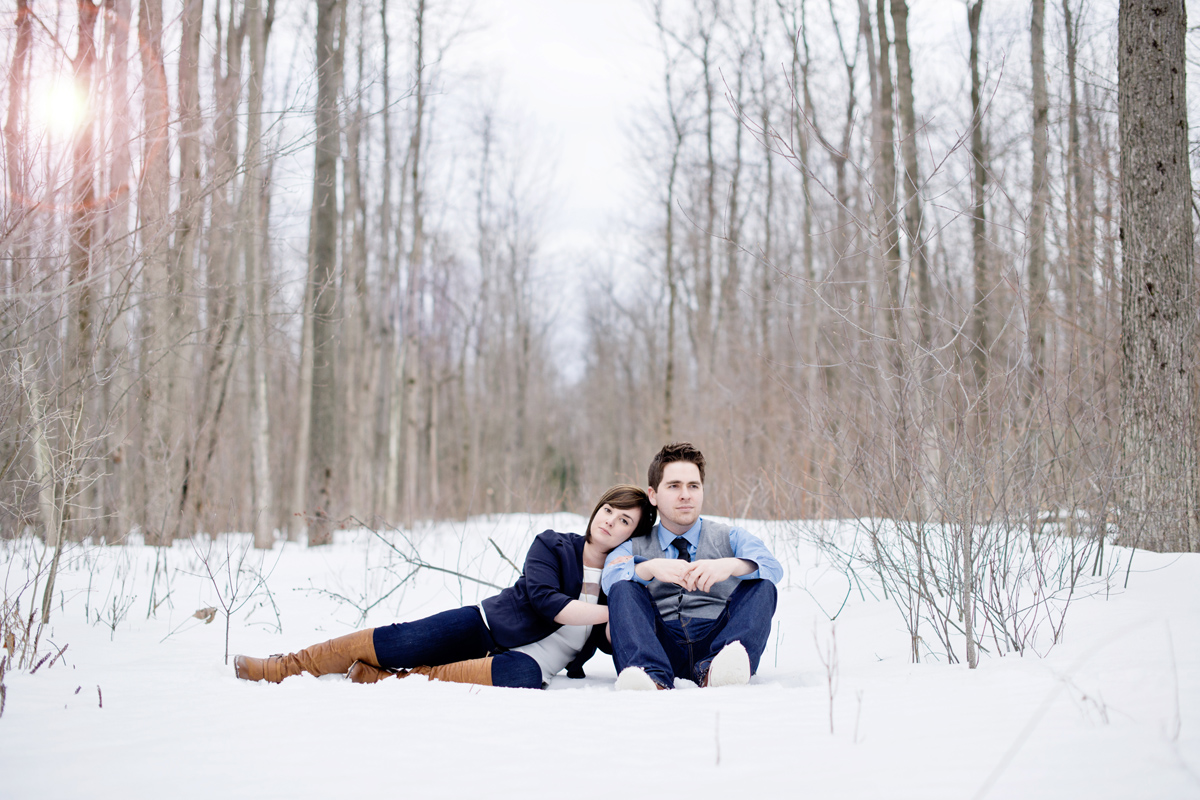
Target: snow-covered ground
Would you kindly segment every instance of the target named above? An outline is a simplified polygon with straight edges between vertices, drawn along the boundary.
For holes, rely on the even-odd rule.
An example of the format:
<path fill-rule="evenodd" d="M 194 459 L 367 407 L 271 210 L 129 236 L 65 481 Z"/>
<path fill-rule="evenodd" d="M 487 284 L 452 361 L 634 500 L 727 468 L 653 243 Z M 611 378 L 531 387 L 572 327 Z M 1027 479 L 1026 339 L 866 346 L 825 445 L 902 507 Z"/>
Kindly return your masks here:
<path fill-rule="evenodd" d="M 811 543 L 813 524 L 743 523 L 771 543 L 787 567 L 772 639 L 750 686 L 644 694 L 615 692 L 612 661 L 599 653 L 581 682 L 559 676 L 546 692 L 473 687 L 411 678 L 362 687 L 334 677 L 298 676 L 278 685 L 237 681 L 225 660 L 225 607 L 230 607 L 229 652 L 262 655 L 294 649 L 362 627 L 409 619 L 481 599 L 495 590 L 458 575 L 507 586 L 531 538 L 544 528 L 581 531 L 585 520 L 573 515 L 509 515 L 424 527 L 408 537 L 347 531 L 323 549 L 281 543 L 265 554 L 252 550 L 245 535 L 178 543 L 161 558 L 149 547 L 74 546 L 65 552 L 51 621 L 38 650 L 53 655 L 37 671 L 9 669 L 0 732 L 0 798 L 279 797 L 536 797 L 1081 798 L 1200 798 L 1200 556 L 1136 553 L 1127 589 L 1124 571 L 1079 593 L 1069 611 L 1062 643 L 1038 654 L 985 656 L 976 671 L 929 658 L 913 665 L 902 617 L 890 601 L 852 590 L 834 625 L 829 619 L 847 596 L 848 582 Z M 0 543 L 5 598 L 21 594 L 26 617 L 32 587 L 23 588 L 39 547 L 29 540 Z M 208 606 L 218 609 L 210 624 L 192 615 Z"/>

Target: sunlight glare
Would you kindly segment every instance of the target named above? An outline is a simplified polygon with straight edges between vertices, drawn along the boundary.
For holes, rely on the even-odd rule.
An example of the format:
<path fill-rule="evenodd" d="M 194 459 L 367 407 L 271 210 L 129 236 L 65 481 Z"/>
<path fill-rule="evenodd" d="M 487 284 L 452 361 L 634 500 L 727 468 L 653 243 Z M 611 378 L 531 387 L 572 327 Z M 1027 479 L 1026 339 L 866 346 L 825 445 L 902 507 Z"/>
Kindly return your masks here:
<path fill-rule="evenodd" d="M 41 95 L 35 95 L 35 112 L 37 122 L 55 137 L 70 137 L 85 117 L 87 108 L 87 99 L 85 93 L 79 91 L 74 80 L 67 78 L 54 81 Z"/>

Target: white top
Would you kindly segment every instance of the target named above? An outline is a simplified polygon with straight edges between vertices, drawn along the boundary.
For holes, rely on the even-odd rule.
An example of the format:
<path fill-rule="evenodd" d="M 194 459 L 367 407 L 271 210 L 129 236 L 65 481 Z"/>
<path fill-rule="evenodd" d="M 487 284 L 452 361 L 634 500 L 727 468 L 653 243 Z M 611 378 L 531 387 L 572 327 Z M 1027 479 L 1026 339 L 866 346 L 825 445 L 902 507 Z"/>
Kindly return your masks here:
<path fill-rule="evenodd" d="M 537 662 L 542 671 L 543 685 L 548 684 L 552 677 L 564 668 L 579 654 L 591 633 L 593 626 L 563 625 L 558 631 L 536 642 L 511 649 L 529 655 Z M 593 604 L 599 603 L 601 569 L 585 566 L 582 586 L 579 600 Z"/>

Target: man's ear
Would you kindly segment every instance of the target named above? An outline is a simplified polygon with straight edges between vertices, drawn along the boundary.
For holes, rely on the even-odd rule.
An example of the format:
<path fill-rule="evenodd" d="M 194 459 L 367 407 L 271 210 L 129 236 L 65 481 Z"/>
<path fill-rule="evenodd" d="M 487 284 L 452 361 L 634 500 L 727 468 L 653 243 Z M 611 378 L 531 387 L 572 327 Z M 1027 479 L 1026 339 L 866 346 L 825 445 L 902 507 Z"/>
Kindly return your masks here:
<path fill-rule="evenodd" d="M 656 494 L 656 490 L 652 487 L 648 487 L 647 490 L 648 499 L 652 506 L 657 507 Z"/>

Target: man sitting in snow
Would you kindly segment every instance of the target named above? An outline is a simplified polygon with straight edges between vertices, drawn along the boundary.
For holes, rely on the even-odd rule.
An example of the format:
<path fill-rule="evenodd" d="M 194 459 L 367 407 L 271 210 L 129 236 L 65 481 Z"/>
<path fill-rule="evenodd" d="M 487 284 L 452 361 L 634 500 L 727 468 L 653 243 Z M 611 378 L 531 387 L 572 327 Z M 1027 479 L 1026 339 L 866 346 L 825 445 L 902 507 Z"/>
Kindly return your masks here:
<path fill-rule="evenodd" d="M 608 597 L 611 635 L 619 689 L 670 689 L 677 677 L 694 680 L 700 687 L 745 684 L 757 668 L 769 634 L 777 597 L 775 585 L 782 576 L 782 567 L 759 538 L 740 528 L 701 519 L 705 459 L 698 449 L 687 442 L 665 445 L 654 458 L 648 470 L 649 499 L 658 508 L 659 522 L 648 536 L 626 542 L 608 554 L 601 584 Z"/>

